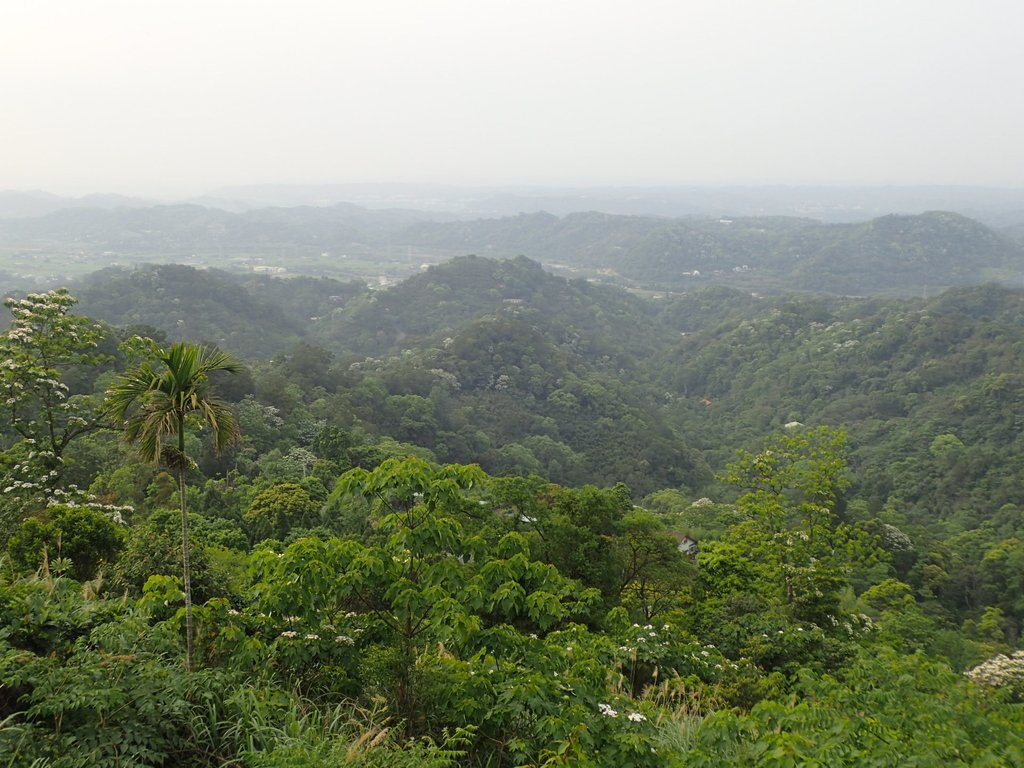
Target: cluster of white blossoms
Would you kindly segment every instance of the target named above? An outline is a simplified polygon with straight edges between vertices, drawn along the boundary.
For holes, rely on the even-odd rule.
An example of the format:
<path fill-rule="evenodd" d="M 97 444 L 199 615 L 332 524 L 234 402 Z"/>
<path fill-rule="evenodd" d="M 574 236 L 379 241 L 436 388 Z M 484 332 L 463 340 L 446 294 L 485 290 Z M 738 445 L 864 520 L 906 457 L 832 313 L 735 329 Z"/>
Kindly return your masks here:
<path fill-rule="evenodd" d="M 294 639 L 299 637 L 299 632 L 292 630 L 287 630 L 280 633 L 280 637 L 288 639 Z M 305 633 L 302 640 L 314 642 L 320 640 L 320 635 L 315 633 Z"/>
<path fill-rule="evenodd" d="M 335 644 L 345 646 L 355 646 L 357 637 L 365 631 L 361 628 L 349 629 L 350 634 L 339 634 L 337 626 L 332 623 L 326 622 L 321 624 L 318 631 L 306 631 L 301 628 L 297 629 L 288 629 L 279 633 L 279 637 L 290 640 L 299 640 L 307 642 L 318 642 L 322 639 L 332 639 Z M 284 622 L 296 628 L 304 622 L 301 616 L 292 615 L 282 617 Z M 357 618 L 359 614 L 352 612 L 346 614 L 344 618 Z M 266 614 L 260 614 L 260 618 L 272 618 Z"/>
<path fill-rule="evenodd" d="M 598 710 L 601 715 L 611 718 L 618 718 L 619 712 L 610 705 L 605 703 L 598 703 Z M 632 722 L 639 723 L 647 720 L 646 716 L 639 712 L 631 712 L 627 714 L 627 719 Z"/>
<path fill-rule="evenodd" d="M 653 625 L 649 624 L 642 626 L 636 623 L 631 626 L 636 632 L 637 636 L 633 647 L 627 646 L 620 646 L 618 650 L 628 653 L 637 653 L 639 649 L 648 647 L 652 644 L 657 644 L 663 646 L 667 646 L 669 642 L 668 638 L 659 639 L 658 632 Z M 665 624 L 662 628 L 663 633 L 671 629 L 670 625 Z"/>
<path fill-rule="evenodd" d="M 998 654 L 964 673 L 974 682 L 993 687 L 1001 687 L 1024 684 L 1024 651 L 1017 651 L 1009 656 Z"/>
<path fill-rule="evenodd" d="M 637 635 L 635 642 L 630 645 L 622 645 L 617 648 L 622 653 L 631 656 L 633 662 L 658 658 L 653 654 L 660 649 L 670 649 L 676 652 L 688 652 L 689 660 L 702 667 L 722 671 L 726 669 L 737 669 L 738 665 L 729 660 L 712 644 L 701 645 L 693 642 L 678 643 L 671 635 L 671 626 L 667 624 L 663 625 L 660 631 L 650 624 L 641 625 L 634 623 L 632 627 Z"/>

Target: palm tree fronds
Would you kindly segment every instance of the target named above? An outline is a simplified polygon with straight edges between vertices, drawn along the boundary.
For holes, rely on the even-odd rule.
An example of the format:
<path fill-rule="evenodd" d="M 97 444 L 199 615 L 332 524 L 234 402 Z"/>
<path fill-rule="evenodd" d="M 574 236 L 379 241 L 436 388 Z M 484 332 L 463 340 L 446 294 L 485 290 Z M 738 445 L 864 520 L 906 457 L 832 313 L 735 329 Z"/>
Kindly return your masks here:
<path fill-rule="evenodd" d="M 214 448 L 220 451 L 238 436 L 238 428 L 232 412 L 226 403 L 209 395 L 209 374 L 215 371 L 240 372 L 242 364 L 228 354 L 188 343 L 179 343 L 158 352 L 155 361 L 144 363 L 121 376 L 107 393 L 105 409 L 123 425 L 125 441 L 137 446 L 141 458 L 150 464 L 163 460 L 178 477 L 182 531 L 183 588 L 185 593 L 186 628 L 186 670 L 192 670 L 193 633 L 188 522 L 186 499 L 186 473 L 196 465 L 184 450 L 186 419 L 194 413 L 212 429 Z"/>
<path fill-rule="evenodd" d="M 219 451 L 230 445 L 238 436 L 237 424 L 228 404 L 209 395 L 209 374 L 216 371 L 239 372 L 243 369 L 242 363 L 227 353 L 190 343 L 179 343 L 159 352 L 157 360 L 163 370 L 148 361 L 121 376 L 107 392 L 105 410 L 123 425 L 125 442 L 137 445 L 144 461 L 154 463 L 160 460 L 166 443 L 178 437 L 177 421 L 195 413 L 212 429 L 214 448 Z"/>

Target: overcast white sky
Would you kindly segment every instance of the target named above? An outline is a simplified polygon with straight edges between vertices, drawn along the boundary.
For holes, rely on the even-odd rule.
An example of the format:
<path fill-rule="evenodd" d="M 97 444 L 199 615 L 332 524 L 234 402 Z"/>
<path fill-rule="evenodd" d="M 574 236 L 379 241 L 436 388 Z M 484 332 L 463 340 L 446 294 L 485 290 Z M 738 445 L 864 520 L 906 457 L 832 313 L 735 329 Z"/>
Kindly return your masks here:
<path fill-rule="evenodd" d="M 6 3 L 0 18 L 0 188 L 39 188 L 74 194 L 95 191 L 189 195 L 227 184 L 391 181 L 466 184 L 952 184 L 1024 186 L 1024 3 L 1014 0 L 311 0 L 28 0 Z"/>

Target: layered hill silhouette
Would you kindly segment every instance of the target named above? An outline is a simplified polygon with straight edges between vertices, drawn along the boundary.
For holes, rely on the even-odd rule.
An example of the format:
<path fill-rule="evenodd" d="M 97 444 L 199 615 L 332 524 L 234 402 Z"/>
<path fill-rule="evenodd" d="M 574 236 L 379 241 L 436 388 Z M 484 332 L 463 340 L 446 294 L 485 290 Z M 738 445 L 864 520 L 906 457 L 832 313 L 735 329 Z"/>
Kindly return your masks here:
<path fill-rule="evenodd" d="M 878 294 L 917 294 L 953 286 L 998 280 L 1019 281 L 1024 264 L 1024 250 L 1021 245 L 966 217 L 946 212 L 932 212 L 914 216 L 887 216 L 855 224 L 824 224 L 807 218 L 665 219 L 582 213 L 559 217 L 541 213 L 503 219 L 456 223 L 420 223 L 402 233 L 408 242 L 497 256 L 521 255 L 652 288 L 693 289 L 712 283 L 767 292 L 801 290 L 851 295 Z"/>
<path fill-rule="evenodd" d="M 52 280 L 62 266 L 73 262 L 91 265 L 176 261 L 247 272 L 264 263 L 292 274 L 372 279 L 387 271 L 392 276 L 407 276 L 421 266 L 468 254 L 505 259 L 522 255 L 569 275 L 632 287 L 680 292 L 718 284 L 763 294 L 808 291 L 845 295 L 934 295 L 947 287 L 992 282 L 1019 285 L 1024 277 L 1024 243 L 958 214 L 937 211 L 916 215 L 891 215 L 857 223 L 826 224 L 812 219 L 779 217 L 666 218 L 585 212 L 558 217 L 544 212 L 463 222 L 452 215 L 404 210 L 371 210 L 343 203 L 328 207 L 266 208 L 236 212 L 197 205 L 60 209 L 44 215 L 0 221 L 0 270 L 25 272 L 34 263 L 40 264 L 36 282 Z"/>

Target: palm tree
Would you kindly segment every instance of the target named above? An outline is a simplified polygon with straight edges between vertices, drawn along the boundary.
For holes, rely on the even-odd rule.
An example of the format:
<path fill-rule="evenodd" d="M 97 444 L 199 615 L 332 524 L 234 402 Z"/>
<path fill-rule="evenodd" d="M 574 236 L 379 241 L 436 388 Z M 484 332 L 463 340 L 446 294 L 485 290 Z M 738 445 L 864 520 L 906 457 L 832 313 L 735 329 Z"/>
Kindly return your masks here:
<path fill-rule="evenodd" d="M 175 343 L 168 350 L 157 350 L 155 358 L 122 375 L 107 393 L 107 411 L 123 426 L 125 442 L 137 445 L 142 461 L 156 464 L 162 460 L 177 476 L 181 516 L 183 576 L 186 616 L 186 669 L 191 672 L 193 665 L 193 632 L 190 554 L 186 493 L 186 473 L 196 464 L 185 452 L 186 421 L 194 415 L 211 428 L 215 450 L 219 451 L 236 439 L 238 432 L 236 421 L 227 404 L 209 395 L 209 373 L 216 371 L 240 372 L 243 365 L 228 354 L 208 349 L 193 343 Z"/>

